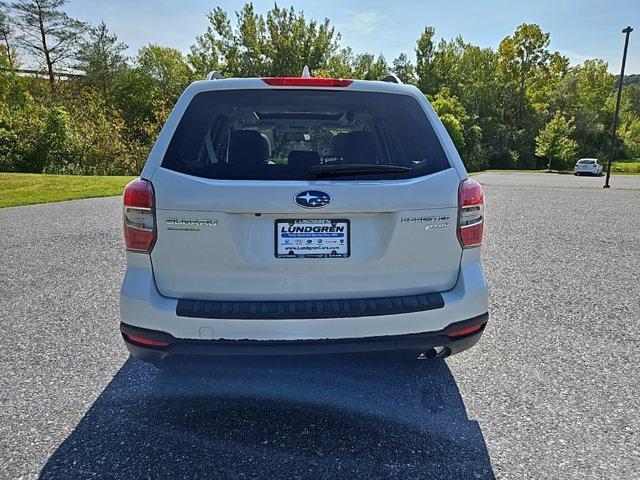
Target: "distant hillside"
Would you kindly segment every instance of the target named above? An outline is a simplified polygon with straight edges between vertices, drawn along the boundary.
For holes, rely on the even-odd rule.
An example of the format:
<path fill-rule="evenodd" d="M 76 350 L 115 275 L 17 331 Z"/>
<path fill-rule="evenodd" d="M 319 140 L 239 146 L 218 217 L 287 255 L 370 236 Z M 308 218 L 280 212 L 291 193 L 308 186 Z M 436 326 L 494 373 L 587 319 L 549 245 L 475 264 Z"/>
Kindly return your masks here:
<path fill-rule="evenodd" d="M 640 74 L 625 74 L 624 80 L 623 81 L 623 85 L 628 85 L 635 84 L 640 85 Z M 619 76 L 620 75 L 616 76 L 616 85 L 618 80 Z"/>

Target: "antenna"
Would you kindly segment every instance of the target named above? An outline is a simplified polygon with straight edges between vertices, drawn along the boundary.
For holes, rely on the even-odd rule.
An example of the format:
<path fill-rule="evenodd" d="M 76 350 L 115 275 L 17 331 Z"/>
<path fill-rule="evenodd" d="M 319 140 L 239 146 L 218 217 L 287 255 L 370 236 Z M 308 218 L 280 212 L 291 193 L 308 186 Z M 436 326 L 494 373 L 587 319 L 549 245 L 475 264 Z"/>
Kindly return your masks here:
<path fill-rule="evenodd" d="M 382 80 L 382 81 L 387 82 L 400 84 L 404 83 L 398 78 L 398 76 L 393 73 L 389 72 Z"/>
<path fill-rule="evenodd" d="M 310 78 L 311 76 L 309 70 L 308 65 L 305 65 L 303 69 L 303 71 L 301 77 L 304 78 Z"/>
<path fill-rule="evenodd" d="M 217 71 L 212 71 L 207 74 L 205 78 L 205 80 L 214 80 L 223 79 L 224 77 L 220 72 L 216 70 Z"/>

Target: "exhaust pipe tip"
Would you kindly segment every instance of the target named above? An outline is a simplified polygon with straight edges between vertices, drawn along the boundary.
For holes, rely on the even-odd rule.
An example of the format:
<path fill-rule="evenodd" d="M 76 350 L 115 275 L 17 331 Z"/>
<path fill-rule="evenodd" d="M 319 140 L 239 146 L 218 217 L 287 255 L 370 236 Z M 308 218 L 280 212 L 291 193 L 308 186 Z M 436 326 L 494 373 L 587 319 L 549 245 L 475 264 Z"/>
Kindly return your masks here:
<path fill-rule="evenodd" d="M 417 359 L 433 359 L 447 356 L 448 352 L 447 348 L 443 346 L 436 346 L 419 355 Z"/>

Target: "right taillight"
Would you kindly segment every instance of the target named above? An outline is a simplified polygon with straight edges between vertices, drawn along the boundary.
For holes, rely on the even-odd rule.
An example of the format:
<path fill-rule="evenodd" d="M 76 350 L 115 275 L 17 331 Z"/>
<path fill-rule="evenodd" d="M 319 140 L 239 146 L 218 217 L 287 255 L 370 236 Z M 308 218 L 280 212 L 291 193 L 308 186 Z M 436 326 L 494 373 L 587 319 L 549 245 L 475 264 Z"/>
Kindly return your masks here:
<path fill-rule="evenodd" d="M 468 179 L 461 182 L 459 189 L 458 237 L 462 248 L 468 248 L 482 245 L 484 225 L 484 199 L 482 186 L 476 181 L 472 179 Z"/>
<path fill-rule="evenodd" d="M 156 238 L 154 203 L 154 197 L 152 185 L 149 181 L 138 178 L 128 184 L 125 188 L 123 196 L 123 208 L 124 230 L 125 243 L 127 250 L 146 253 L 150 252 L 155 242 Z"/>

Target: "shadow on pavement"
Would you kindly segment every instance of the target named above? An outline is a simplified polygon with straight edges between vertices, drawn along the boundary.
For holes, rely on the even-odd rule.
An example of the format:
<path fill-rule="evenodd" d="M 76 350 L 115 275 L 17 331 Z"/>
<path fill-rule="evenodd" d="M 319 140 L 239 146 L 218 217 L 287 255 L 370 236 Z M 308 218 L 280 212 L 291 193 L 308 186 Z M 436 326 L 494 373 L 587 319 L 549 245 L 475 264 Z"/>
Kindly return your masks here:
<path fill-rule="evenodd" d="M 215 370 L 199 371 L 194 375 L 185 369 L 173 372 L 159 371 L 137 360 L 129 359 L 99 397 L 74 430 L 51 457 L 41 472 L 41 478 L 217 478 L 265 478 L 438 478 L 465 479 L 494 478 L 484 440 L 477 422 L 469 420 L 452 374 L 444 361 L 429 361 L 400 364 L 377 363 L 372 361 L 353 363 L 258 360 L 220 364 Z"/>

